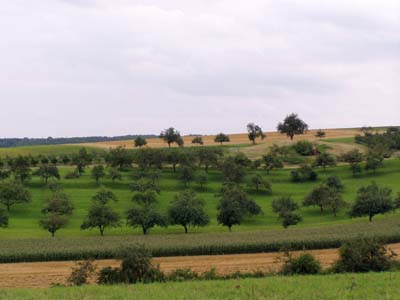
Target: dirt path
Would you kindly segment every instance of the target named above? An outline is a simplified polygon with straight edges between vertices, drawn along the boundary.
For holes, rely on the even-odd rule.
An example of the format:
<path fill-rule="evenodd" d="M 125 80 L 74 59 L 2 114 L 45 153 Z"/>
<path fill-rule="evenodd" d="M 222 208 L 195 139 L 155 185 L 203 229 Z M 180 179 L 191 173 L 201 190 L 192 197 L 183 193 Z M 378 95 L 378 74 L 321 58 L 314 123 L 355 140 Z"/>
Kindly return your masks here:
<path fill-rule="evenodd" d="M 257 254 L 222 255 L 208 256 L 167 257 L 153 259 L 165 273 L 178 269 L 190 268 L 199 273 L 207 271 L 215 267 L 219 274 L 229 274 L 237 271 L 246 272 L 259 270 L 266 271 L 275 271 L 279 269 L 281 265 L 280 258 L 282 254 L 276 253 L 261 253 Z M 0 264 L 0 288 L 46 288 L 56 283 L 65 284 L 67 279 L 75 262 L 40 262 L 38 263 L 26 263 Z M 327 249 L 321 250 L 306 251 L 313 254 L 321 263 L 323 267 L 329 267 L 338 257 L 338 249 Z M 96 262 L 98 269 L 108 266 L 115 267 L 119 265 L 118 261 L 112 260 L 100 260 Z M 388 247 L 400 255 L 400 243 L 390 245 Z"/>

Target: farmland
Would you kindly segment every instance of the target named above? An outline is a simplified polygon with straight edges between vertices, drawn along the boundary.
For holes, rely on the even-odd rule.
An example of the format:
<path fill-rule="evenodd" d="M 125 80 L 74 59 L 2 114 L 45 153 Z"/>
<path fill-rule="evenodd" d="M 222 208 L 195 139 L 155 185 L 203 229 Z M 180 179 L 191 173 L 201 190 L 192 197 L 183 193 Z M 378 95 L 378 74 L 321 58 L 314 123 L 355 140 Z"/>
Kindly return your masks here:
<path fill-rule="evenodd" d="M 271 277 L 259 279 L 243 279 L 224 281 L 206 281 L 159 283 L 147 285 L 121 286 L 112 286 L 102 287 L 94 286 L 67 288 L 55 288 L 43 290 L 35 290 L 21 289 L 0 291 L 0 299 L 15 300 L 29 299 L 34 300 L 51 300 L 55 299 L 72 300 L 78 299 L 97 300 L 122 300 L 143 299 L 162 300 L 167 299 L 184 300 L 217 300 L 230 299 L 245 300 L 249 299 L 260 300 L 272 299 L 279 300 L 337 300 L 364 299 L 368 300 L 379 299 L 398 299 L 398 283 L 400 279 L 400 273 L 393 272 L 383 273 L 351 274 L 287 277 Z"/>

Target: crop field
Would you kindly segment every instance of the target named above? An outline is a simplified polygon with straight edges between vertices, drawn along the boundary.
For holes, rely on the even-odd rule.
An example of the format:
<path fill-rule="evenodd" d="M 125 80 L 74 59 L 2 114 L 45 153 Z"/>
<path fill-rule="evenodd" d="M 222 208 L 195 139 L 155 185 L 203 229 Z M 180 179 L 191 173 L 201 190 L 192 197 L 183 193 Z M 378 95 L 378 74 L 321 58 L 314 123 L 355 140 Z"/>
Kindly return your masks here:
<path fill-rule="evenodd" d="M 319 182 L 303 183 L 291 183 L 290 178 L 290 169 L 285 169 L 274 171 L 269 174 L 262 170 L 258 171 L 262 176 L 271 181 L 273 191 L 272 195 L 266 195 L 249 191 L 250 195 L 262 207 L 264 214 L 246 219 L 241 226 L 234 227 L 234 231 L 276 229 L 282 228 L 276 215 L 272 212 L 271 205 L 272 200 L 279 196 L 291 196 L 300 203 L 306 194 L 310 192 L 313 187 L 329 176 L 334 175 L 338 176 L 342 179 L 345 186 L 344 198 L 349 203 L 353 202 L 358 188 L 374 181 L 380 185 L 391 187 L 394 193 L 400 192 L 400 187 L 398 183 L 400 179 L 400 159 L 386 160 L 384 166 L 375 173 L 364 174 L 354 178 L 347 166 L 341 166 L 319 171 Z M 39 228 L 38 222 L 41 216 L 40 210 L 44 205 L 44 201 L 50 194 L 49 188 L 37 177 L 33 177 L 27 185 L 33 195 L 33 201 L 28 204 L 21 204 L 11 207 L 9 228 L 0 229 L 0 237 L 4 239 L 46 237 L 49 233 Z M 98 235 L 97 231 L 83 231 L 79 228 L 91 202 L 91 198 L 100 186 L 90 177 L 89 170 L 79 179 L 62 179 L 61 183 L 75 206 L 74 212 L 67 227 L 56 234 L 61 237 L 92 236 Z M 204 191 L 200 190 L 194 182 L 189 185 L 206 201 L 206 210 L 211 219 L 211 225 L 201 228 L 190 228 L 191 232 L 222 232 L 228 230 L 217 224 L 216 218 L 218 198 L 216 196 L 222 184 L 221 174 L 214 170 L 209 173 L 209 183 Z M 318 208 L 301 208 L 301 214 L 305 220 L 296 227 L 309 227 L 365 221 L 367 219 L 350 219 L 347 213 L 347 209 L 342 209 L 335 218 L 329 210 L 321 214 Z M 158 198 L 160 209 L 165 212 L 170 202 L 178 192 L 184 189 L 183 183 L 177 179 L 179 175 L 174 173 L 171 169 L 164 169 L 159 182 L 161 193 Z M 126 210 L 133 205 L 131 198 L 134 193 L 129 190 L 129 185 L 132 181 L 129 177 L 131 173 L 125 173 L 123 181 L 114 183 L 109 179 L 102 180 L 101 184 L 111 189 L 117 196 L 119 200 L 111 205 L 123 216 Z M 124 235 L 141 234 L 139 229 L 134 230 L 124 225 L 120 228 L 106 230 L 105 235 Z M 154 228 L 150 233 L 180 233 L 184 230 L 178 226 L 171 226 L 166 229 L 162 228 Z M 69 171 L 70 167 L 60 167 L 62 177 Z M 250 171 L 246 180 L 252 175 Z"/>
<path fill-rule="evenodd" d="M 43 146 L 29 146 L 6 148 L 0 148 L 0 157 L 4 157 L 8 156 L 13 157 L 20 155 L 27 156 L 25 155 L 37 156 L 41 155 L 46 156 L 54 156 L 71 155 L 77 153 L 83 146 L 71 145 L 45 145 Z M 103 153 L 105 150 L 94 147 L 86 147 L 89 152 L 96 153 Z"/>
<path fill-rule="evenodd" d="M 382 273 L 350 274 L 307 276 L 281 277 L 271 277 L 259 279 L 249 279 L 182 282 L 159 283 L 146 285 L 116 286 L 93 286 L 66 288 L 36 289 L 31 290 L 27 289 L 0 290 L 0 300 L 74 300 L 78 299 L 93 300 L 132 300 L 141 299 L 164 300 L 168 299 L 181 300 L 223 300 L 227 299 L 244 300 L 321 300 L 350 300 L 354 299 L 373 300 L 379 299 L 386 300 L 393 300 L 398 299 L 398 283 L 400 279 L 400 273 L 396 272 Z"/>

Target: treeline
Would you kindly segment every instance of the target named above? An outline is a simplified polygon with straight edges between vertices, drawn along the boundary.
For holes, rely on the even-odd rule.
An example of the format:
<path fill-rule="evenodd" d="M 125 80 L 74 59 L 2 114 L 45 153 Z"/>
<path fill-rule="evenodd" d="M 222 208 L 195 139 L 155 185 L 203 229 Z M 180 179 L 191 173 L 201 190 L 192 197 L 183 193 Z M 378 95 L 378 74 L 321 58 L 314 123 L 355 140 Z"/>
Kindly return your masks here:
<path fill-rule="evenodd" d="M 355 136 L 355 141 L 360 144 L 366 145 L 367 147 L 383 146 L 391 150 L 400 150 L 400 127 L 390 127 L 383 133 L 376 133 L 378 132 L 373 133 L 373 129 L 370 127 L 364 127 L 361 129 L 364 134 Z"/>
<path fill-rule="evenodd" d="M 109 141 L 128 140 L 136 139 L 140 135 L 126 135 L 122 136 L 115 136 L 111 137 L 103 136 L 79 137 L 63 137 L 55 138 L 51 137 L 43 138 L 0 138 L 0 148 L 4 148 L 24 146 L 50 145 L 70 144 L 85 143 L 105 142 Z M 158 137 L 155 135 L 143 135 L 142 138 L 153 138 Z"/>

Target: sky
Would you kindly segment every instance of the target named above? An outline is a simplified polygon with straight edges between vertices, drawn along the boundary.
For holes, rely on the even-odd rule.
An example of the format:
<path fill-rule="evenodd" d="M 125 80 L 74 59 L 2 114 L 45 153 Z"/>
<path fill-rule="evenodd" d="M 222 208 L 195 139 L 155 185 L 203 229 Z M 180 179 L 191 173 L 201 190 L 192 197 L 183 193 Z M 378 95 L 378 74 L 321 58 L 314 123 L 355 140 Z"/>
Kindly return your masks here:
<path fill-rule="evenodd" d="M 295 112 L 313 128 L 330 128 L 363 126 L 400 125 L 400 1 L 396 0 L 240 0 L 111 0 L 0 0 L 0 137 L 44 137 L 140 134 L 156 133 L 172 125 L 183 134 L 199 134 L 244 132 L 249 121 L 258 124 L 265 130 L 275 130 L 277 123 L 290 113 Z"/>

